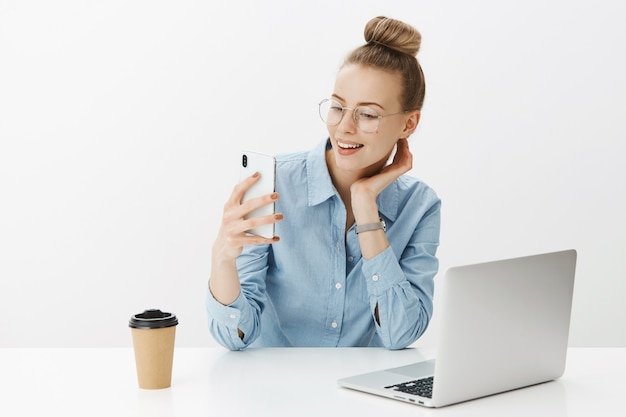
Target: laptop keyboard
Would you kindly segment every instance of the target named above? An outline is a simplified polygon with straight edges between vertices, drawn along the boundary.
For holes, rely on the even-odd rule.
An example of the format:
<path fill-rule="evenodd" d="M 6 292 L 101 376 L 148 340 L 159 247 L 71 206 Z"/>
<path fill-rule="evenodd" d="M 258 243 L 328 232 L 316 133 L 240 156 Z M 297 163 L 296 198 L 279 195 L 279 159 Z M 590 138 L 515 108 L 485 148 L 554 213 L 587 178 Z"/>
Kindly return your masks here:
<path fill-rule="evenodd" d="M 433 376 L 411 381 L 385 387 L 387 389 L 391 389 L 402 392 L 428 398 L 432 398 Z"/>

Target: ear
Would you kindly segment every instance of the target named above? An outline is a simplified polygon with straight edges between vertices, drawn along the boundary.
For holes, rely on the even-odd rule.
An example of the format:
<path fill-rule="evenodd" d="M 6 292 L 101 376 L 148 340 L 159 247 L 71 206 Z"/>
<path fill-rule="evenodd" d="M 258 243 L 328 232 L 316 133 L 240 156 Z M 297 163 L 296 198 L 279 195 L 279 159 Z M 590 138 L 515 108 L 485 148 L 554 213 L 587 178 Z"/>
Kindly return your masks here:
<path fill-rule="evenodd" d="M 407 138 L 412 134 L 413 134 L 419 124 L 421 113 L 419 110 L 415 110 L 407 113 L 407 117 L 404 128 L 402 132 L 403 136 Z"/>

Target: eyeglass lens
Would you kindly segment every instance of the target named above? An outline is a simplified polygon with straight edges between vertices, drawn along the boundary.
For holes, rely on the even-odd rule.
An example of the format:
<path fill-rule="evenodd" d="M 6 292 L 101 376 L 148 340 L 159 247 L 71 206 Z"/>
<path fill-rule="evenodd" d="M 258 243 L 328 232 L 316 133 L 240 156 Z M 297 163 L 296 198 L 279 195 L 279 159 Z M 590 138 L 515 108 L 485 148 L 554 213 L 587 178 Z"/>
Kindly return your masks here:
<path fill-rule="evenodd" d="M 321 118 L 327 125 L 334 126 L 340 123 L 344 115 L 344 111 L 350 113 L 359 129 L 365 132 L 375 132 L 378 128 L 380 116 L 374 109 L 366 106 L 359 106 L 354 109 L 345 108 L 337 101 L 330 99 L 325 99 L 319 105 L 319 110 Z"/>

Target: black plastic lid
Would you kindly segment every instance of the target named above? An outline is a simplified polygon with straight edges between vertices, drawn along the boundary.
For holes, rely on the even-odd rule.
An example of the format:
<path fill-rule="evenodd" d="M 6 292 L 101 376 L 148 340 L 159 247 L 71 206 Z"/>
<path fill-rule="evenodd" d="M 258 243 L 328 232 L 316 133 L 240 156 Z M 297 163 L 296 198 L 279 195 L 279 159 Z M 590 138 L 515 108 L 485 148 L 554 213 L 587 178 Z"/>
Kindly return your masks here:
<path fill-rule="evenodd" d="M 141 313 L 133 315 L 129 321 L 129 327 L 141 329 L 153 329 L 170 327 L 178 325 L 178 320 L 174 314 L 155 309 L 149 309 Z"/>

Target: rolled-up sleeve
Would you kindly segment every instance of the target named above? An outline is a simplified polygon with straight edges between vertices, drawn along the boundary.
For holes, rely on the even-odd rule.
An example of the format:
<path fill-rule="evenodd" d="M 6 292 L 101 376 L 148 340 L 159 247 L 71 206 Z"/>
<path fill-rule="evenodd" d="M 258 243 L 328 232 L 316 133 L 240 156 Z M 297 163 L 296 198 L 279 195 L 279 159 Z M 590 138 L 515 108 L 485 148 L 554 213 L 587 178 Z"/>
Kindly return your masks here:
<path fill-rule="evenodd" d="M 438 270 L 439 265 L 436 253 L 439 243 L 440 215 L 441 203 L 437 200 L 423 216 L 412 235 L 409 243 L 400 254 L 395 253 L 392 245 L 373 258 L 363 262 L 363 276 L 367 284 L 371 311 L 373 315 L 377 306 L 380 323 L 376 323 L 376 330 L 384 346 L 389 349 L 402 349 L 414 342 L 424 333 L 432 317 L 433 309 L 434 277 Z"/>
<path fill-rule="evenodd" d="M 215 299 L 209 290 L 207 289 L 206 306 L 209 317 L 209 327 L 212 335 L 222 345 L 231 350 L 240 350 L 248 346 L 239 336 L 238 330 L 241 330 L 245 335 L 249 335 L 254 326 L 253 325 L 254 321 L 250 306 L 242 293 L 239 296 L 233 303 L 227 306 L 220 303 Z"/>
<path fill-rule="evenodd" d="M 209 290 L 207 290 L 206 303 L 206 308 L 209 320 L 209 329 L 216 341 L 228 349 L 233 350 L 241 350 L 248 346 L 257 338 L 260 332 L 260 321 L 266 298 L 265 289 L 265 281 L 267 270 L 268 245 L 260 246 L 247 246 L 237 260 L 241 291 L 237 299 L 229 305 L 223 305 L 215 299 Z M 239 329 L 244 335 L 243 341 L 239 336 Z"/>

